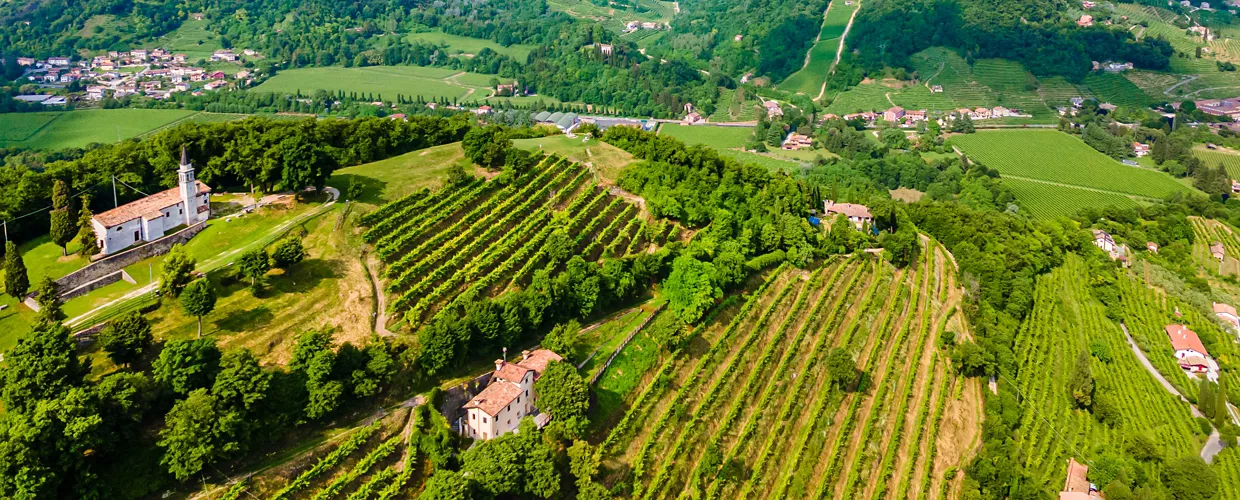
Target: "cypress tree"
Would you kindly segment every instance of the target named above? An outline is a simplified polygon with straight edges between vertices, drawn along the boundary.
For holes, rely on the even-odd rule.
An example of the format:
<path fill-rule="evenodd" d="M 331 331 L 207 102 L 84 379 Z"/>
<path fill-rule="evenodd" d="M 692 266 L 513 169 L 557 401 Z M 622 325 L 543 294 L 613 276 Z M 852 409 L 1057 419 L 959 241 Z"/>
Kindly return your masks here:
<path fill-rule="evenodd" d="M 4 270 L 5 274 L 4 286 L 5 293 L 15 298 L 19 298 L 23 296 L 28 292 L 30 285 L 29 279 L 24 261 L 16 245 L 11 241 L 7 241 L 5 248 Z"/>
<path fill-rule="evenodd" d="M 1216 428 L 1221 430 L 1227 424 L 1230 419 L 1227 403 L 1227 395 L 1224 384 L 1224 381 L 1221 377 L 1216 388 L 1216 393 L 1215 414 L 1214 423 Z"/>

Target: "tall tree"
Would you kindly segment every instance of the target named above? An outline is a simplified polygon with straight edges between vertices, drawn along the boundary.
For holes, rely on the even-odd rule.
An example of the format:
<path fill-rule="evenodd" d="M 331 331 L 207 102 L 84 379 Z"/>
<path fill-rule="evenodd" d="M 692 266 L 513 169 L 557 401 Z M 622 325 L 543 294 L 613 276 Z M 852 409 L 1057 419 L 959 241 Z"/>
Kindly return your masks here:
<path fill-rule="evenodd" d="M 97 253 L 99 249 L 93 223 L 93 214 L 89 207 L 90 200 L 89 196 L 83 196 L 81 202 L 81 208 L 79 213 L 77 238 L 80 246 L 78 250 L 78 254 L 83 257 L 88 258 Z"/>
<path fill-rule="evenodd" d="M 712 264 L 700 261 L 687 253 L 674 259 L 672 271 L 664 282 L 663 286 L 673 312 L 686 323 L 696 323 L 722 294 L 722 290 L 717 286 L 714 268 Z"/>
<path fill-rule="evenodd" d="M 11 240 L 6 242 L 5 248 L 4 271 L 5 275 L 4 286 L 5 293 L 15 298 L 20 298 L 26 295 L 29 290 L 30 284 L 26 266 L 22 257 L 15 243 Z"/>
<path fill-rule="evenodd" d="M 214 309 L 217 299 L 216 293 L 214 288 L 207 279 L 203 278 L 194 281 L 185 287 L 180 298 L 180 303 L 187 314 L 197 318 L 197 335 L 201 339 L 202 327 L 202 318 Z"/>
<path fill-rule="evenodd" d="M 49 323 L 57 323 L 65 319 L 59 295 L 60 295 L 59 285 L 48 276 L 44 276 L 36 286 L 34 291 L 36 296 L 35 299 L 40 309 L 37 320 Z"/>
<path fill-rule="evenodd" d="M 238 262 L 239 270 L 242 276 L 250 279 L 252 288 L 257 288 L 261 280 L 270 269 L 270 260 L 264 248 L 256 248 L 242 254 Z"/>
<path fill-rule="evenodd" d="M 1094 388 L 1094 380 L 1092 375 L 1091 362 L 1090 356 L 1088 350 L 1082 350 L 1078 355 L 1069 383 L 1068 389 L 1071 396 L 1079 407 L 1084 408 L 1092 407 Z"/>
<path fill-rule="evenodd" d="M 173 476 L 181 480 L 189 478 L 219 458 L 223 452 L 218 442 L 221 419 L 216 407 L 216 399 L 204 389 L 198 389 L 189 393 L 188 397 L 177 402 L 166 416 L 164 428 L 160 432 L 160 440 L 157 444 L 165 450 L 161 462 Z"/>
<path fill-rule="evenodd" d="M 107 352 L 110 358 L 119 365 L 130 365 L 141 357 L 144 351 L 149 347 L 153 340 L 152 329 L 149 323 L 143 316 L 140 311 L 133 311 L 113 321 L 106 326 L 99 336 L 99 341 L 102 349 Z"/>
<path fill-rule="evenodd" d="M 306 253 L 301 239 L 293 237 L 281 241 L 273 250 L 271 254 L 271 265 L 276 268 L 285 270 L 305 259 Z"/>
<path fill-rule="evenodd" d="M 185 395 L 196 389 L 211 388 L 220 367 L 221 354 L 213 339 L 193 339 L 191 340 L 174 340 L 167 343 L 152 366 L 152 371 L 157 381 L 164 384 L 176 394 Z"/>
<path fill-rule="evenodd" d="M 196 260 L 188 254 L 182 245 L 176 244 L 170 249 L 161 265 L 161 278 L 160 291 L 162 295 L 172 297 L 179 297 L 182 291 L 193 279 L 193 272 L 196 265 Z"/>
<path fill-rule="evenodd" d="M 62 248 L 62 255 L 67 255 L 67 245 L 76 235 L 75 227 L 69 209 L 69 195 L 67 183 L 58 179 L 54 184 L 52 194 L 53 208 L 51 212 L 51 222 L 50 235 L 53 242 Z"/>
<path fill-rule="evenodd" d="M 542 374 L 535 383 L 536 398 L 535 405 L 542 411 L 552 416 L 557 424 L 573 436 L 579 435 L 588 424 L 586 413 L 589 409 L 589 387 L 571 363 L 552 361 L 547 365 Z"/>

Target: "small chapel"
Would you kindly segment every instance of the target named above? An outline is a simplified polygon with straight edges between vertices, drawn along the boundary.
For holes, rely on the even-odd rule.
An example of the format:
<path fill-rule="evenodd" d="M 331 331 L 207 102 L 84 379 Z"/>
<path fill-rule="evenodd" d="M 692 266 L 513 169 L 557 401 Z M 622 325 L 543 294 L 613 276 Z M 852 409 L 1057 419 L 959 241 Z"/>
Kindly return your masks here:
<path fill-rule="evenodd" d="M 178 171 L 178 186 L 95 215 L 92 221 L 101 255 L 108 255 L 141 243 L 160 239 L 173 228 L 192 225 L 205 221 L 210 217 L 209 199 L 211 188 L 195 179 L 194 169 L 188 160 L 186 150 L 182 147 L 180 165 Z"/>

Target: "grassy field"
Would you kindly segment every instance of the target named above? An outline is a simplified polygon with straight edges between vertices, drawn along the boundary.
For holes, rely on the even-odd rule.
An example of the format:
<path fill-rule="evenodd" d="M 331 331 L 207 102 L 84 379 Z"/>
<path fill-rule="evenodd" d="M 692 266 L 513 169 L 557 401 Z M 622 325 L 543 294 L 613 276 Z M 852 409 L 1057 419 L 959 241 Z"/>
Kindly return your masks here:
<path fill-rule="evenodd" d="M 327 184 L 343 190 L 351 182 L 361 183 L 363 187 L 362 195 L 356 200 L 371 208 L 390 202 L 424 187 L 435 187 L 448 168 L 455 164 L 469 166 L 459 143 L 451 143 L 408 153 L 376 162 L 335 170 Z"/>
<path fill-rule="evenodd" d="M 410 97 L 420 96 L 427 100 L 440 99 L 484 98 L 490 92 L 475 85 L 454 82 L 451 77 L 460 72 L 441 68 L 410 66 L 374 66 L 358 68 L 330 67 L 293 69 L 280 72 L 254 89 L 259 92 L 311 93 L 316 90 L 341 91 L 374 94 L 377 100 L 380 96 L 388 100 L 395 100 L 398 93 Z"/>
<path fill-rule="evenodd" d="M 808 63 L 800 70 L 790 76 L 778 85 L 780 89 L 790 92 L 802 93 L 811 96 L 817 96 L 821 90 L 827 74 L 834 62 L 837 51 L 840 46 L 845 29 L 854 12 L 859 8 L 861 2 L 852 2 L 850 6 L 841 1 L 831 1 L 825 14 L 823 23 L 815 45 L 810 50 Z"/>
<path fill-rule="evenodd" d="M 1088 188 L 1118 194 L 1160 199 L 1172 193 L 1189 190 L 1166 173 L 1144 168 L 1126 166 L 1096 151 L 1077 138 L 1055 130 L 1002 130 L 952 136 L 949 143 L 959 148 L 969 157 L 999 171 L 1005 177 L 1027 178 L 1074 187 Z"/>
<path fill-rule="evenodd" d="M 727 156 L 742 162 L 757 164 L 775 170 L 783 170 L 793 168 L 802 162 L 811 161 L 814 156 L 821 155 L 825 157 L 835 156 L 831 153 L 823 150 L 789 152 L 775 149 L 770 153 L 764 154 L 752 153 L 741 150 L 753 132 L 753 127 L 690 126 L 673 123 L 664 123 L 658 133 L 674 137 L 690 145 L 701 144 L 713 148 L 722 155 Z"/>
<path fill-rule="evenodd" d="M 406 41 L 427 43 L 447 47 L 447 54 L 464 54 L 475 55 L 483 49 L 488 48 L 496 52 L 513 58 L 519 61 L 524 62 L 533 47 L 519 44 L 506 47 L 489 40 L 449 34 L 437 30 L 410 34 L 406 37 Z"/>
<path fill-rule="evenodd" d="M 624 168 L 639 161 L 629 153 L 597 139 L 586 141 L 581 137 L 572 138 L 562 135 L 555 135 L 547 137 L 527 139 L 521 139 L 513 141 L 515 146 L 523 149 L 561 156 L 575 162 L 584 164 L 588 162 L 599 175 L 610 182 L 614 182 Z"/>
<path fill-rule="evenodd" d="M 711 320 L 700 325 L 684 357 L 649 356 L 652 363 L 618 403 L 628 411 L 601 442 L 604 483 L 623 481 L 632 485 L 631 498 L 673 498 L 692 495 L 703 498 L 951 498 L 954 487 L 942 480 L 944 470 L 965 463 L 980 437 L 981 385 L 956 376 L 935 341 L 960 297 L 943 253 L 929 250 L 905 271 L 868 258 L 840 258 L 811 271 L 779 267 L 741 303 L 724 308 Z M 835 348 L 848 351 L 866 377 L 863 390 L 831 384 L 822 359 Z M 734 478 L 718 468 L 728 463 L 745 474 Z M 710 463 L 701 458 L 714 455 L 722 459 Z"/>
<path fill-rule="evenodd" d="M 1129 435 L 1140 431 L 1162 444 L 1164 456 L 1175 457 L 1198 454 L 1203 438 L 1186 405 L 1167 391 L 1143 367 L 1128 345 L 1118 324 L 1108 319 L 1105 307 L 1091 295 L 1088 284 L 1079 278 L 1086 272 L 1086 263 L 1071 255 L 1064 266 L 1038 279 L 1033 308 L 1016 338 L 1016 357 L 1021 367 L 1019 379 L 998 382 L 1003 389 L 1018 388 L 1026 410 L 1019 423 L 1025 437 L 1018 455 L 1025 458 L 1024 468 L 1035 477 L 1035 484 L 1045 484 L 1054 489 L 1063 481 L 1063 463 L 1071 456 L 1084 462 L 1092 461 L 1101 452 L 1122 446 Z M 1162 329 L 1171 312 L 1150 299 L 1149 289 L 1124 278 L 1121 284 L 1127 325 L 1140 345 L 1158 346 L 1158 350 L 1145 349 L 1156 366 L 1175 362 Z M 1108 363 L 1089 358 L 1092 373 L 1098 388 L 1115 400 L 1120 423 L 1113 428 L 1099 422 L 1088 412 L 1076 409 L 1069 393 L 1064 390 L 1078 356 L 1095 344 L 1105 344 L 1112 355 Z M 1177 378 L 1186 379 L 1182 374 L 1171 373 Z"/>
<path fill-rule="evenodd" d="M 110 143 L 141 135 L 194 115 L 194 111 L 182 110 L 135 109 L 93 109 L 61 112 L 21 113 L 0 114 L 0 147 L 20 147 L 36 149 L 56 149 L 85 146 L 92 143 Z"/>
<path fill-rule="evenodd" d="M 222 49 L 218 34 L 211 30 L 211 21 L 207 19 L 199 20 L 187 19 L 182 22 L 179 28 L 167 34 L 159 40 L 157 46 L 165 49 L 173 53 L 183 53 L 187 55 L 187 61 L 193 62 L 202 59 L 208 59 L 217 50 Z"/>

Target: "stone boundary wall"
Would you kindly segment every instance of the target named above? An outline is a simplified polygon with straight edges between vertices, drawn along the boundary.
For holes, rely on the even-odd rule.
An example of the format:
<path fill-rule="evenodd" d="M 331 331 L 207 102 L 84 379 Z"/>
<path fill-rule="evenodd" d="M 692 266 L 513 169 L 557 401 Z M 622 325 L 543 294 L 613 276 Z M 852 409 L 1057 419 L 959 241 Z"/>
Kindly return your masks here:
<path fill-rule="evenodd" d="M 136 284 L 136 281 L 123 269 L 122 269 L 90 282 L 89 282 L 78 287 L 64 292 L 60 294 L 60 300 L 65 301 L 84 295 L 92 291 L 123 280 L 132 284 Z"/>
<path fill-rule="evenodd" d="M 76 290 L 90 283 L 104 278 L 142 260 L 167 253 L 173 245 L 186 242 L 192 238 L 206 227 L 208 221 L 204 221 L 185 228 L 180 231 L 145 244 L 113 255 L 102 258 L 76 271 L 56 280 L 60 290 L 68 292 Z M 62 294 L 62 300 L 66 299 Z"/>

